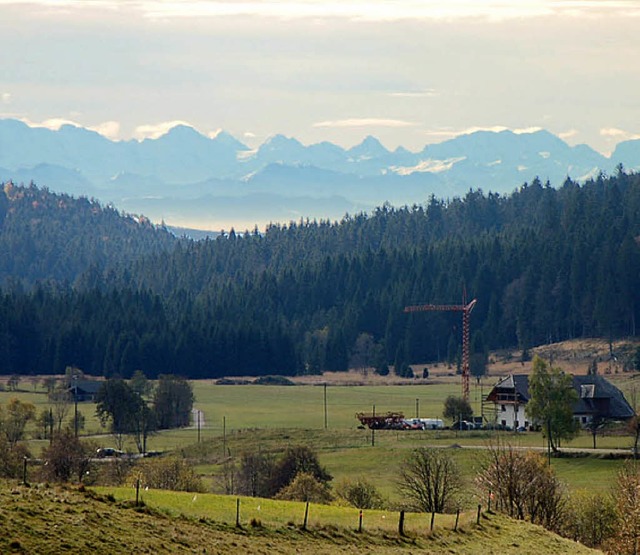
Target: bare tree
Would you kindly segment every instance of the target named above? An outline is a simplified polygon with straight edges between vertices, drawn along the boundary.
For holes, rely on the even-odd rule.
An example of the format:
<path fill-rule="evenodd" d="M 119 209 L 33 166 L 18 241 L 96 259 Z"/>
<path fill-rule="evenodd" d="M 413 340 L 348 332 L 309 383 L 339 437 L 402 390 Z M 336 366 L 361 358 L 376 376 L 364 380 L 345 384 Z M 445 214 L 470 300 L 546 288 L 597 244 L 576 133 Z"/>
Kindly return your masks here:
<path fill-rule="evenodd" d="M 514 518 L 523 520 L 527 519 L 554 531 L 559 529 L 565 504 L 564 492 L 552 468 L 546 464 L 544 457 L 537 453 L 516 451 L 510 446 L 495 445 L 489 449 L 489 460 L 477 478 L 478 486 L 488 494 L 490 493 L 495 500 L 495 508 Z"/>
<path fill-rule="evenodd" d="M 615 497 L 617 504 L 618 524 L 615 534 L 606 547 L 608 548 L 608 552 L 624 555 L 637 555 L 640 551 L 640 473 L 636 461 L 632 461 L 625 464 L 619 472 L 615 490 Z"/>
<path fill-rule="evenodd" d="M 419 510 L 427 512 L 444 512 L 449 509 L 453 509 L 455 500 L 461 489 L 462 482 L 460 472 L 455 462 L 450 455 L 442 449 L 432 448 L 419 448 L 412 453 L 402 464 L 397 486 L 398 490 L 409 499 L 412 506 Z"/>
<path fill-rule="evenodd" d="M 59 433 L 62 429 L 62 425 L 70 410 L 71 406 L 71 396 L 68 390 L 63 386 L 65 385 L 61 384 L 49 394 L 49 399 L 56 424 L 56 428 Z"/>

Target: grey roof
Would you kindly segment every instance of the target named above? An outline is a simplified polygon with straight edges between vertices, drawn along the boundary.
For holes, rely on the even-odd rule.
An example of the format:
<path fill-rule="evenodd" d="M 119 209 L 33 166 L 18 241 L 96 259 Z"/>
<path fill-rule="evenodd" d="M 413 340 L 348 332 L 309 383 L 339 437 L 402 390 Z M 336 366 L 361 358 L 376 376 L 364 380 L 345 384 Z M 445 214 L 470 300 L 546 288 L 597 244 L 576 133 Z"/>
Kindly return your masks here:
<path fill-rule="evenodd" d="M 528 375 L 515 374 L 517 375 L 509 375 L 498 382 L 494 387 L 494 389 L 500 389 L 515 390 L 518 394 L 518 398 L 526 402 L 528 402 L 530 398 L 528 387 Z"/>
<path fill-rule="evenodd" d="M 103 381 L 91 380 L 77 380 L 77 389 L 79 393 L 90 394 L 96 394 L 104 383 Z M 72 380 L 68 391 L 73 392 L 75 387 L 75 386 Z"/>
<path fill-rule="evenodd" d="M 627 419 L 633 417 L 635 413 L 633 409 L 629 404 L 620 390 L 610 382 L 601 376 L 597 375 L 577 375 L 573 377 L 573 386 L 578 395 L 579 399 L 574 408 L 574 414 L 591 414 L 601 411 L 604 401 L 609 405 L 606 409 L 608 418 L 619 419 Z"/>
<path fill-rule="evenodd" d="M 632 417 L 636 414 L 620 390 L 614 385 L 601 376 L 597 375 L 577 375 L 572 377 L 572 384 L 578 395 L 578 400 L 573 408 L 573 414 L 579 414 L 592 415 L 597 414 L 605 418 L 614 419 L 627 419 Z M 492 391 L 499 390 L 515 390 L 520 400 L 526 402 L 530 399 L 528 384 L 529 376 L 524 374 L 510 375 L 500 380 L 494 387 Z"/>

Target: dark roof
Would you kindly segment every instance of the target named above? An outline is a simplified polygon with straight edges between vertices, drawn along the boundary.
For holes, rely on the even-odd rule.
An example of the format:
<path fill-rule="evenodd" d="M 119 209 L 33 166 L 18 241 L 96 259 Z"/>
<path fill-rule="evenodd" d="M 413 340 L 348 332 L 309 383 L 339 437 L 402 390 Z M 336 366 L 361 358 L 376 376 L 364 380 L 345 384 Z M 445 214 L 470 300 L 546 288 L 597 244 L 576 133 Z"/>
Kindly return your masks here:
<path fill-rule="evenodd" d="M 528 375 L 509 375 L 501 380 L 494 386 L 494 390 L 499 390 L 503 389 L 510 390 L 515 390 L 518 394 L 518 398 L 524 402 L 528 402 L 530 398 L 528 387 Z"/>
<path fill-rule="evenodd" d="M 629 404 L 622 393 L 618 388 L 601 376 L 597 375 L 578 375 L 573 377 L 573 386 L 578 395 L 579 399 L 574 408 L 574 414 L 590 414 L 601 411 L 602 401 L 606 401 L 608 405 L 606 409 L 606 417 L 616 419 L 627 419 L 633 417 L 635 413 L 633 409 Z"/>
<path fill-rule="evenodd" d="M 100 381 L 92 380 L 77 380 L 77 390 L 79 393 L 90 394 L 96 394 L 104 382 Z M 69 389 L 70 392 L 74 392 L 76 386 L 72 380 Z"/>
<path fill-rule="evenodd" d="M 598 414 L 604 418 L 617 419 L 628 419 L 635 415 L 634 411 L 618 388 L 601 376 L 597 375 L 578 375 L 572 377 L 572 384 L 578 395 L 578 400 L 573 409 L 573 414 Z M 516 391 L 520 401 L 527 402 L 530 398 L 528 386 L 528 375 L 510 375 L 500 380 L 494 387 L 488 396 L 490 398 L 500 390 Z"/>

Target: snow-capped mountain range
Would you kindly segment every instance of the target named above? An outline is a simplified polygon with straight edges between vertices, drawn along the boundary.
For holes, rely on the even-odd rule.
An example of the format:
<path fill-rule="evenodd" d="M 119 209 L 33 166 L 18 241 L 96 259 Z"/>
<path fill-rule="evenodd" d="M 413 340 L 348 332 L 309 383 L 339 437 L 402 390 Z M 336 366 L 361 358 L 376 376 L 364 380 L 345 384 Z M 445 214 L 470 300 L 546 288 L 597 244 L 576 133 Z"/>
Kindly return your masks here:
<path fill-rule="evenodd" d="M 567 176 L 580 181 L 601 172 L 611 173 L 620 162 L 628 170 L 640 170 L 640 140 L 621 142 L 609 158 L 584 145 L 571 146 L 547 131 L 524 133 L 479 131 L 412 152 L 401 147 L 391 152 L 372 136 L 349 150 L 328 142 L 308 145 L 281 135 L 273 136 L 254 151 L 224 131 L 209 139 L 189 126 L 179 125 L 157 139 L 113 141 L 85 128 L 66 125 L 55 131 L 31 127 L 18 120 L 0 119 L 0 181 L 33 182 L 54 191 L 93 197 L 129 212 L 142 213 L 159 222 L 213 229 L 241 228 L 305 218 L 338 219 L 348 213 L 367 211 L 386 202 L 396 205 L 424 203 L 432 193 L 441 199 L 464 195 L 470 188 L 505 193 L 536 177 L 559 187 Z"/>

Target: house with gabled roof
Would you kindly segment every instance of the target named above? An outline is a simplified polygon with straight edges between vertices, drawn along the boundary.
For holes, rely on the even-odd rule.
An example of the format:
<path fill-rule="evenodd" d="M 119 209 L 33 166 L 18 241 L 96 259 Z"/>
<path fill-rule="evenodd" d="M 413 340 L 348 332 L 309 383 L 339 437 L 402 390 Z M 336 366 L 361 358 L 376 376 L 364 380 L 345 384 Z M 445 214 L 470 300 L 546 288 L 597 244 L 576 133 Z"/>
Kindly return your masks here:
<path fill-rule="evenodd" d="M 597 375 L 578 375 L 572 377 L 572 384 L 579 398 L 573 406 L 574 417 L 584 427 L 589 426 L 595 419 L 620 421 L 627 420 L 633 417 L 635 413 L 620 390 L 610 382 L 601 376 Z M 526 414 L 525 409 L 530 398 L 529 387 L 529 376 L 524 375 L 510 375 L 498 381 L 487 396 L 485 402 L 492 403 L 495 413 L 495 423 L 510 429 L 529 428 L 532 424 Z"/>
<path fill-rule="evenodd" d="M 73 398 L 78 402 L 94 402 L 100 389 L 104 383 L 103 381 L 91 380 L 78 380 L 77 383 L 72 382 L 70 386 L 67 390 L 71 396 Z"/>

